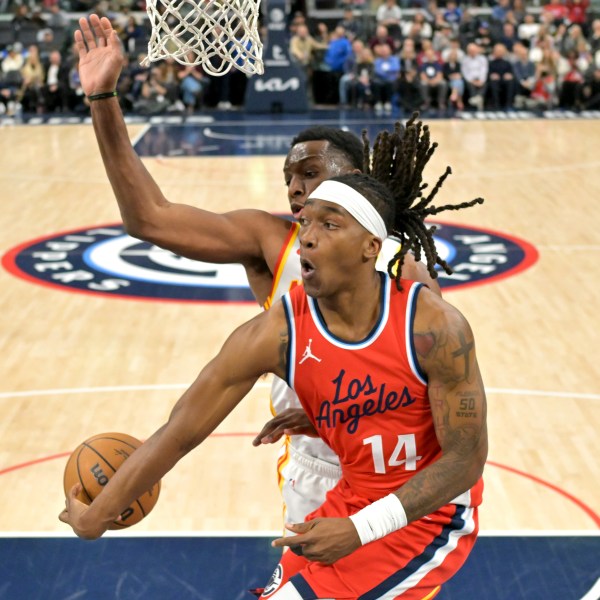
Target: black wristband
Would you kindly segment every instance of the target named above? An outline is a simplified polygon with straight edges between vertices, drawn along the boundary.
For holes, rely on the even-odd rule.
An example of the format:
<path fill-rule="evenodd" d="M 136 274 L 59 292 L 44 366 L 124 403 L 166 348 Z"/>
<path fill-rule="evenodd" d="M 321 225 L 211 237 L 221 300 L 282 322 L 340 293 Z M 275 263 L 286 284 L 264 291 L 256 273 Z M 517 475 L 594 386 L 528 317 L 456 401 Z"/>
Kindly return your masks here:
<path fill-rule="evenodd" d="M 111 92 L 106 92 L 87 96 L 87 99 L 91 102 L 95 101 L 114 97 L 118 96 L 118 92 L 116 90 Z"/>

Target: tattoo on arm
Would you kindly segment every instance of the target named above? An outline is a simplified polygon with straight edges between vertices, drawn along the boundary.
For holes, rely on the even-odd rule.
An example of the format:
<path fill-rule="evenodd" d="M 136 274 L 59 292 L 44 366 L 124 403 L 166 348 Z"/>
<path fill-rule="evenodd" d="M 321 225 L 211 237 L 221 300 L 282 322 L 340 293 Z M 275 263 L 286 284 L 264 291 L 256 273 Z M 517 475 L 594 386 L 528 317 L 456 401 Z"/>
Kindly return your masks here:
<path fill-rule="evenodd" d="M 467 342 L 462 331 L 459 331 L 458 334 L 460 345 L 458 349 L 451 353 L 454 358 L 457 358 L 463 356 L 465 364 L 464 367 L 464 377 L 467 381 L 469 378 L 469 367 L 470 355 L 473 350 L 474 344 L 473 342 Z"/>
<path fill-rule="evenodd" d="M 479 412 L 478 413 L 477 396 L 474 391 L 465 391 L 458 394 L 459 402 L 458 410 L 456 412 L 456 416 L 462 418 L 478 418 Z"/>

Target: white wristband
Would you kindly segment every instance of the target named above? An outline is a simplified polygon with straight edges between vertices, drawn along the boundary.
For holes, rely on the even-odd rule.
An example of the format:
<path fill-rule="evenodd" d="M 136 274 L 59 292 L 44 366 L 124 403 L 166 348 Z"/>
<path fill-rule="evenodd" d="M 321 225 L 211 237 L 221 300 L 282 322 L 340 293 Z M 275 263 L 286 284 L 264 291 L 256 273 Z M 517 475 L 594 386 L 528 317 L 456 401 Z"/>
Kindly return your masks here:
<path fill-rule="evenodd" d="M 392 532 L 407 526 L 407 518 L 403 505 L 399 499 L 395 494 L 391 493 L 383 498 L 372 503 L 353 515 L 349 517 L 355 526 L 362 544 L 364 545 L 387 535 Z"/>

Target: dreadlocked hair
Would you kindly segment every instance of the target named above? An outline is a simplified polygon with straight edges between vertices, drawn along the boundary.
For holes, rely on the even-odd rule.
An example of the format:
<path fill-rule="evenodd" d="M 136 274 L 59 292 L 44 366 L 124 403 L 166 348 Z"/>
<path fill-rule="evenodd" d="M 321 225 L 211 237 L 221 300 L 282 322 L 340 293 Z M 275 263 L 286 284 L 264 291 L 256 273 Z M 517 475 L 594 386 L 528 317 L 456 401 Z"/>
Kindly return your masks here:
<path fill-rule="evenodd" d="M 483 198 L 478 197 L 473 200 L 453 205 L 449 204 L 437 206 L 431 204 L 451 171 L 448 166 L 426 197 L 423 192 L 429 185 L 423 182 L 423 171 L 438 146 L 437 142 L 431 142 L 429 127 L 418 120 L 419 114 L 415 112 L 405 125 L 395 122 L 394 132 L 384 131 L 379 133 L 374 141 L 372 153 L 366 131 L 362 132 L 363 144 L 363 162 L 362 171 L 388 187 L 394 199 L 393 214 L 390 224 L 383 215 L 389 235 L 399 238 L 401 242 L 401 248 L 388 263 L 388 274 L 395 279 L 397 288 L 401 290 L 400 277 L 406 254 L 411 250 L 418 262 L 425 255 L 428 272 L 433 279 L 437 278 L 436 265 L 440 265 L 448 275 L 452 273 L 451 267 L 438 255 L 434 240 L 435 226 L 427 227 L 425 218 L 449 210 L 458 210 L 484 203 Z"/>
<path fill-rule="evenodd" d="M 325 126 L 314 126 L 301 131 L 292 141 L 290 145 L 292 147 L 299 143 L 313 141 L 325 141 L 329 142 L 329 151 L 337 152 L 344 157 L 347 162 L 355 169 L 360 169 L 363 161 L 363 146 L 360 138 L 355 134 L 351 132 Z"/>

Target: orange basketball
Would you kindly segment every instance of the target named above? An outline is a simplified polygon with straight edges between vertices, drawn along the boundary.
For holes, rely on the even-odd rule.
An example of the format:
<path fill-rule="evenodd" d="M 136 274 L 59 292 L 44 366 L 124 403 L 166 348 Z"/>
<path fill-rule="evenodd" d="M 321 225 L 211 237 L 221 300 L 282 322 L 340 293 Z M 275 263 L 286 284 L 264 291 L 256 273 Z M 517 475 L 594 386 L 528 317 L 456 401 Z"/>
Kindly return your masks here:
<path fill-rule="evenodd" d="M 66 495 L 76 483 L 81 483 L 83 489 L 77 498 L 86 504 L 90 504 L 108 482 L 117 470 L 136 448 L 142 445 L 141 441 L 129 435 L 121 433 L 102 433 L 94 436 L 81 443 L 73 452 L 69 458 L 65 468 L 64 477 L 64 488 Z M 121 514 L 122 520 L 114 523 L 111 529 L 119 529 L 128 527 L 141 521 L 154 507 L 158 499 L 160 491 L 160 481 L 135 501 Z"/>

